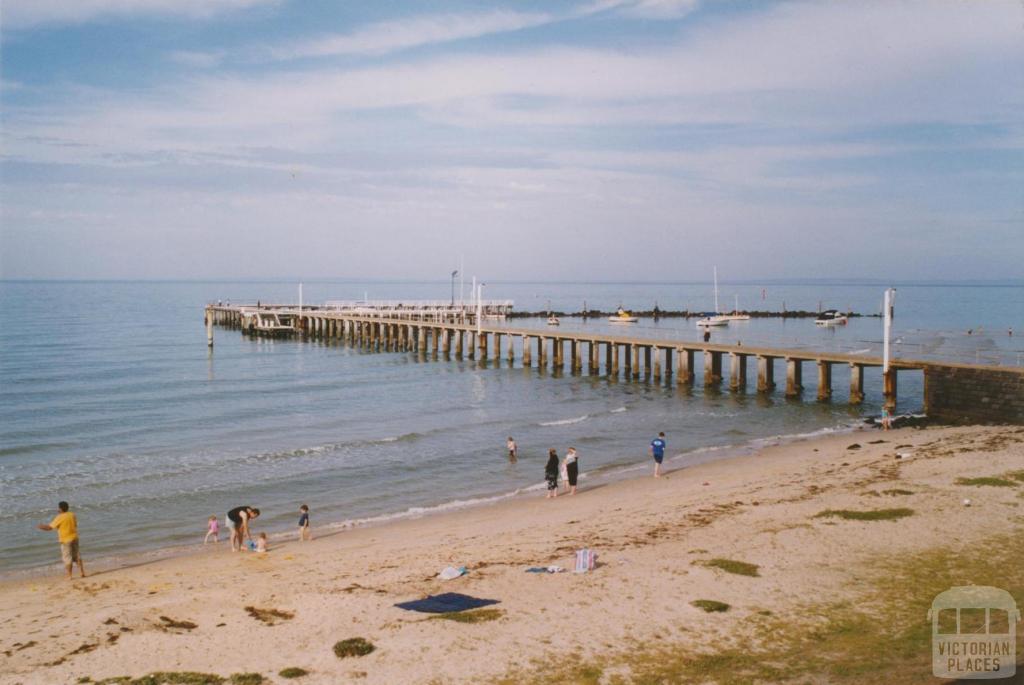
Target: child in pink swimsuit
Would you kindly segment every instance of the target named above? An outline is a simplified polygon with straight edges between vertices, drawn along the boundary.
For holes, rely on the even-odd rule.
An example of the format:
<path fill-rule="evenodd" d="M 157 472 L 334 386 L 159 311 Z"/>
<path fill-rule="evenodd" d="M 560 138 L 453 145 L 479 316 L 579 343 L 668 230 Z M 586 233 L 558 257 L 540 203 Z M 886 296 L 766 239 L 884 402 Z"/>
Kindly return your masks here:
<path fill-rule="evenodd" d="M 208 543 L 210 537 L 213 536 L 215 542 L 219 542 L 219 524 L 216 515 L 212 515 L 208 520 L 208 531 L 204 539 L 204 544 Z"/>

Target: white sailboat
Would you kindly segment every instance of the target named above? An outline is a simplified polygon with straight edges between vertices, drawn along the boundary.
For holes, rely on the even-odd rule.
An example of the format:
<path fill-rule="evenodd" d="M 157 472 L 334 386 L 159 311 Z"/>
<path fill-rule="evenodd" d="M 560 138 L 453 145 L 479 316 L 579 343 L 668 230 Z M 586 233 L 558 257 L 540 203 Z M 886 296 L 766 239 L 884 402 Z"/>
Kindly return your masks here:
<path fill-rule="evenodd" d="M 724 318 L 730 321 L 743 321 L 750 320 L 751 316 L 739 313 L 738 299 L 738 295 L 735 295 L 735 301 L 734 310 L 731 314 L 721 315 Z"/>
<path fill-rule="evenodd" d="M 719 314 L 719 297 L 717 275 L 717 267 L 714 267 L 714 286 L 715 308 L 714 314 L 700 319 L 696 323 L 697 327 L 704 328 L 715 326 L 727 326 L 730 319 L 726 316 Z"/>

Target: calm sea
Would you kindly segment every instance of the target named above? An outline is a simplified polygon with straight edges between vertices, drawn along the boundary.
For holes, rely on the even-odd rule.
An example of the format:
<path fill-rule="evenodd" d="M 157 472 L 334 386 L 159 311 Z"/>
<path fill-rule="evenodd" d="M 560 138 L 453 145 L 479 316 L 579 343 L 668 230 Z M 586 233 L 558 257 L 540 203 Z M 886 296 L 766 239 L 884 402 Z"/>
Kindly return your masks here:
<path fill-rule="evenodd" d="M 842 429 L 878 412 L 881 396 L 877 370 L 867 372 L 867 402 L 859 408 L 846 405 L 846 374 L 835 373 L 835 402 L 816 403 L 812 386 L 803 402 L 718 392 L 692 391 L 569 375 L 555 378 L 517 367 L 480 368 L 474 361 L 418 362 L 413 354 L 360 352 L 335 343 L 253 340 L 218 327 L 214 352 L 207 351 L 202 308 L 208 301 L 297 301 L 297 285 L 288 283 L 0 282 L 0 572 L 57 562 L 55 536 L 34 530 L 35 523 L 49 521 L 58 500 L 68 499 L 79 516 L 83 553 L 94 559 L 201 543 L 207 517 L 244 503 L 262 508 L 261 526 L 272 533 L 291 530 L 300 504 L 308 503 L 316 526 L 419 513 L 508 495 L 540 484 L 547 448 L 578 447 L 583 471 L 595 479 L 645 464 L 649 440 L 664 429 L 677 463 L 692 463 L 787 436 Z M 902 286 L 896 302 L 896 354 L 1021 365 L 1024 346 L 1008 329 L 1024 332 L 1024 287 Z M 489 283 L 484 297 L 514 299 L 518 310 L 613 308 L 713 309 L 711 285 Z M 837 308 L 875 314 L 881 307 L 882 287 L 859 285 L 723 285 L 722 308 L 791 309 Z M 810 320 L 753 320 L 714 333 L 715 340 L 876 352 L 881 340 L 881 320 L 863 317 L 838 330 L 817 329 Z M 448 299 L 450 283 L 387 283 L 320 282 L 304 284 L 306 303 L 335 299 Z M 696 340 L 699 335 L 691 320 L 637 323 L 636 334 Z M 920 407 L 921 377 L 909 372 L 900 378 L 900 407 L 910 412 Z M 520 443 L 521 459 L 513 466 L 505 459 L 504 442 L 510 434 Z M 606 324 L 565 319 L 562 328 L 603 328 Z"/>

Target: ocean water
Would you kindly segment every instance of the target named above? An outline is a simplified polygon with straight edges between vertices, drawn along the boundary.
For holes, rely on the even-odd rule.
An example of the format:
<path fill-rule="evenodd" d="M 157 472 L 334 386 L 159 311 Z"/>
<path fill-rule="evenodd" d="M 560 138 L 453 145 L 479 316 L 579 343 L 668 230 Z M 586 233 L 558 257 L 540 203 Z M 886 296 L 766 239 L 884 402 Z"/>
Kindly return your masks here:
<path fill-rule="evenodd" d="M 294 528 L 299 504 L 309 504 L 316 527 L 407 515 L 525 492 L 541 483 L 547 448 L 578 447 L 583 472 L 593 479 L 646 464 L 648 441 L 661 429 L 668 434 L 669 452 L 678 464 L 694 463 L 781 437 L 843 429 L 879 412 L 881 381 L 877 369 L 866 372 L 867 400 L 860 408 L 846 405 L 846 374 L 835 372 L 833 403 L 814 402 L 814 373 L 806 369 L 804 401 L 713 391 L 680 389 L 567 374 L 557 378 L 533 370 L 469 361 L 418 361 L 414 354 L 365 352 L 334 342 L 252 340 L 218 327 L 214 351 L 207 350 L 202 307 L 208 301 L 296 301 L 297 286 L 289 283 L 167 282 L 0 282 L 0 573 L 50 565 L 58 560 L 53 537 L 34 528 L 52 517 L 57 500 L 68 499 L 79 516 L 83 554 L 92 559 L 200 544 L 208 517 L 244 503 L 262 508 L 261 529 L 280 534 Z M 1024 345 L 1009 329 L 1024 332 L 1024 287 L 903 286 L 896 297 L 896 355 L 1021 365 Z M 484 297 L 514 299 L 518 310 L 605 308 L 713 309 L 711 285 L 491 283 Z M 820 330 L 809 320 L 752 320 L 713 333 L 718 341 L 877 352 L 882 335 L 879 318 L 862 318 L 841 329 Z M 871 313 L 879 311 L 882 287 L 855 285 L 725 285 L 721 287 L 723 309 L 738 297 L 741 309 L 818 309 L 819 305 Z M 304 284 L 305 302 L 363 298 L 448 299 L 450 283 L 387 283 L 320 282 Z M 695 341 L 700 335 L 690 320 L 641 321 L 634 334 Z M 920 409 L 921 374 L 907 373 L 900 376 L 900 408 Z M 511 434 L 522 452 L 518 464 L 508 464 L 503 447 Z M 564 319 L 563 329 L 603 329 L 605 322 Z M 543 328 L 543 320 L 515 321 Z"/>

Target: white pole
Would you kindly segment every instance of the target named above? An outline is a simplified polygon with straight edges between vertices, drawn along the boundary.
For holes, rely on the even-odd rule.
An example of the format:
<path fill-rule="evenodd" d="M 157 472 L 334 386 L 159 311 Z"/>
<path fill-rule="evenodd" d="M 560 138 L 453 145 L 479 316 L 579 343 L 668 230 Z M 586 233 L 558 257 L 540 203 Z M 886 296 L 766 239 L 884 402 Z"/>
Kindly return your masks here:
<path fill-rule="evenodd" d="M 459 281 L 460 301 L 460 308 L 464 307 L 464 255 L 460 255 Z"/>
<path fill-rule="evenodd" d="M 885 290 L 884 295 L 883 328 L 883 373 L 888 373 L 890 369 L 890 346 L 891 330 L 893 311 L 893 305 L 895 293 L 895 289 L 891 288 Z"/>
<path fill-rule="evenodd" d="M 303 285 L 300 281 L 299 286 L 299 314 L 301 314 L 303 306 Z"/>
<path fill-rule="evenodd" d="M 482 330 L 482 292 L 484 284 L 482 282 L 478 285 L 477 294 L 477 330 L 478 340 Z"/>
<path fill-rule="evenodd" d="M 717 266 L 715 266 L 713 271 L 714 275 L 714 284 L 715 306 L 715 313 L 716 315 L 720 313 L 719 306 L 718 282 L 717 277 Z"/>

